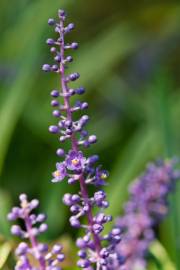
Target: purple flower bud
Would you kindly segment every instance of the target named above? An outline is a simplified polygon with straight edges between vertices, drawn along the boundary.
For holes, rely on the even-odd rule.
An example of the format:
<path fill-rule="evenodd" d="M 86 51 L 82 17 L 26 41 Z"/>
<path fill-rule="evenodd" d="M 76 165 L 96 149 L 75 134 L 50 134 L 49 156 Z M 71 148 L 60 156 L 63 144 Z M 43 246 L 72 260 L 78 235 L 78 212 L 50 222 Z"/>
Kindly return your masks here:
<path fill-rule="evenodd" d="M 48 229 L 48 227 L 46 223 L 42 223 L 39 228 L 39 232 L 43 233 L 44 232 Z"/>
<path fill-rule="evenodd" d="M 90 164 L 94 164 L 95 163 L 99 160 L 99 156 L 98 155 L 94 155 L 92 156 L 87 159 L 87 163 Z"/>
<path fill-rule="evenodd" d="M 79 73 L 73 73 L 69 75 L 69 79 L 70 81 L 74 81 L 78 79 L 80 77 Z"/>
<path fill-rule="evenodd" d="M 71 48 L 75 50 L 76 49 L 78 48 L 78 43 L 76 42 L 74 42 L 71 44 Z"/>
<path fill-rule="evenodd" d="M 76 94 L 81 95 L 85 93 L 85 89 L 82 87 L 80 87 L 75 90 Z"/>
<path fill-rule="evenodd" d="M 68 32 L 74 29 L 75 27 L 74 23 L 70 23 L 70 25 L 69 23 L 67 27 L 66 27 Z"/>
<path fill-rule="evenodd" d="M 57 98 L 55 97 L 59 97 L 59 91 L 57 90 L 52 90 L 51 95 L 51 96 Z"/>
<path fill-rule="evenodd" d="M 69 220 L 72 227 L 79 228 L 81 227 L 80 221 L 75 217 L 77 216 L 71 216 Z"/>
<path fill-rule="evenodd" d="M 80 259 L 82 260 L 78 260 L 77 265 L 78 266 L 81 268 L 86 268 L 90 266 L 90 264 L 89 260 L 85 259 L 87 260 L 84 259 Z"/>
<path fill-rule="evenodd" d="M 63 200 L 63 201 L 65 205 L 70 206 L 73 204 L 72 199 L 72 195 L 68 193 L 66 193 L 65 195 L 64 193 Z"/>
<path fill-rule="evenodd" d="M 49 45 L 54 45 L 55 43 L 56 42 L 52 39 L 51 38 L 47 39 L 46 43 Z"/>
<path fill-rule="evenodd" d="M 56 53 L 57 49 L 55 47 L 51 47 L 50 52 L 52 53 Z"/>
<path fill-rule="evenodd" d="M 84 110 L 82 109 L 87 109 L 88 107 L 88 103 L 87 102 L 83 102 L 81 105 L 81 109 Z"/>
<path fill-rule="evenodd" d="M 42 66 L 42 70 L 46 72 L 50 72 L 51 70 L 51 66 L 49 64 L 45 64 Z"/>
<path fill-rule="evenodd" d="M 42 223 L 40 222 L 44 222 L 46 219 L 47 218 L 45 214 L 41 213 L 42 214 L 38 214 L 36 218 L 36 221 Z"/>
<path fill-rule="evenodd" d="M 18 246 L 15 253 L 16 253 L 17 256 L 25 255 L 28 251 L 29 247 L 28 247 L 27 243 L 23 242 L 21 242 Z"/>
<path fill-rule="evenodd" d="M 67 56 L 66 59 L 67 62 L 72 62 L 73 60 L 72 56 Z"/>
<path fill-rule="evenodd" d="M 56 62 L 60 63 L 61 61 L 61 56 L 59 54 L 55 56 L 54 59 Z"/>
<path fill-rule="evenodd" d="M 27 199 L 27 195 L 25 194 L 20 194 L 19 196 L 19 200 L 22 201 L 26 201 Z"/>
<path fill-rule="evenodd" d="M 29 205 L 31 209 L 33 209 L 37 208 L 39 204 L 39 200 L 35 199 L 31 200 L 33 201 L 30 201 Z"/>
<path fill-rule="evenodd" d="M 65 257 L 65 255 L 63 254 L 58 254 L 57 257 L 58 261 L 60 262 L 64 261 Z"/>
<path fill-rule="evenodd" d="M 49 132 L 56 134 L 59 132 L 59 128 L 56 126 L 50 126 L 49 128 Z"/>
<path fill-rule="evenodd" d="M 13 225 L 11 228 L 11 232 L 13 235 L 20 236 L 21 238 L 22 234 L 22 231 L 20 227 L 20 226 L 17 225 Z"/>
<path fill-rule="evenodd" d="M 87 115 L 83 115 L 79 121 L 80 121 L 81 125 L 85 125 L 89 120 L 89 116 Z"/>
<path fill-rule="evenodd" d="M 56 107 L 60 105 L 58 101 L 56 100 L 52 100 L 51 102 L 51 106 Z"/>
<path fill-rule="evenodd" d="M 89 136 L 88 141 L 90 144 L 96 143 L 97 139 L 98 138 L 94 135 L 90 135 L 92 136 Z"/>
<path fill-rule="evenodd" d="M 94 232 L 97 234 L 98 234 L 103 230 L 103 226 L 99 224 L 94 224 L 93 227 Z"/>
<path fill-rule="evenodd" d="M 71 201 L 72 199 L 73 203 L 77 203 L 81 201 L 79 200 L 81 200 L 79 195 L 78 194 L 74 194 L 73 196 L 72 194 Z"/>
<path fill-rule="evenodd" d="M 60 148 L 58 149 L 57 149 L 56 153 L 59 157 L 63 157 L 65 154 L 64 150 Z"/>
<path fill-rule="evenodd" d="M 67 16 L 66 15 L 65 11 L 61 9 L 58 10 L 58 15 L 60 19 L 63 17 Z"/>
<path fill-rule="evenodd" d="M 58 110 L 54 110 L 52 114 L 53 114 L 54 117 L 60 117 L 61 115 L 60 111 Z"/>
<path fill-rule="evenodd" d="M 58 244 L 55 244 L 52 249 L 52 253 L 55 254 L 59 254 L 62 250 L 62 245 Z"/>
<path fill-rule="evenodd" d="M 79 250 L 78 252 L 78 256 L 83 259 L 85 259 L 87 257 L 87 253 L 83 250 Z"/>
<path fill-rule="evenodd" d="M 49 18 L 48 20 L 48 24 L 51 26 L 53 26 L 55 24 L 55 20 L 53 18 Z"/>
<path fill-rule="evenodd" d="M 52 65 L 52 70 L 56 72 L 57 70 L 58 72 L 59 67 L 56 65 Z"/>
<path fill-rule="evenodd" d="M 81 238 L 78 238 L 76 242 L 77 248 L 78 246 L 81 250 L 82 249 L 87 247 L 87 243 Z"/>
<path fill-rule="evenodd" d="M 74 81 L 78 79 L 80 77 L 79 73 L 73 73 L 71 74 L 70 74 L 68 78 L 69 78 L 70 81 Z"/>

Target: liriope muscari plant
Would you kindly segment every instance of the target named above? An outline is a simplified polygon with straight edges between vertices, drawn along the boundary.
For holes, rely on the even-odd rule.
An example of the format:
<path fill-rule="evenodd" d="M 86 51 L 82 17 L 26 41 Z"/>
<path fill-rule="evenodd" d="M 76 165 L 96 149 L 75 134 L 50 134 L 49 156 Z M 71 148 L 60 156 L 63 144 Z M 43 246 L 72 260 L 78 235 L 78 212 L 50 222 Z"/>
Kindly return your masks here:
<path fill-rule="evenodd" d="M 147 265 L 146 262 L 146 256 L 150 245 L 155 238 L 154 232 L 153 228 L 168 214 L 168 195 L 173 190 L 175 183 L 180 177 L 180 171 L 174 168 L 177 162 L 174 158 L 174 160 L 158 161 L 155 163 L 150 163 L 147 167 L 146 171 L 130 185 L 129 194 L 130 192 L 130 200 L 125 204 L 124 211 L 125 209 L 125 214 L 116 220 L 116 226 L 121 228 L 122 232 L 122 239 L 121 243 L 117 245 L 116 250 L 124 259 L 124 263 L 122 267 L 115 266 L 115 269 L 120 270 L 145 270 Z"/>
<path fill-rule="evenodd" d="M 75 112 L 87 110 L 88 102 L 77 101 L 73 104 L 69 101 L 74 94 L 81 95 L 86 91 L 83 87 L 71 88 L 70 83 L 77 80 L 80 76 L 77 72 L 67 74 L 66 70 L 67 65 L 74 60 L 69 54 L 69 50 L 76 50 L 78 47 L 78 42 L 66 43 L 65 36 L 74 29 L 74 23 L 65 24 L 66 18 L 66 14 L 64 10 L 59 10 L 58 13 L 59 20 L 49 19 L 48 24 L 54 27 L 58 36 L 56 41 L 51 38 L 47 39 L 47 44 L 51 47 L 50 50 L 54 58 L 55 64 L 44 64 L 42 68 L 45 72 L 55 72 L 60 78 L 60 84 L 59 89 L 52 90 L 51 95 L 53 99 L 50 104 L 53 106 L 53 116 L 57 118 L 57 124 L 49 127 L 50 133 L 58 134 L 60 143 L 62 144 L 67 141 L 70 141 L 70 150 L 66 152 L 61 148 L 57 149 L 57 154 L 60 160 L 56 165 L 56 169 L 53 173 L 52 183 L 58 183 L 66 179 L 69 185 L 75 184 L 79 185 L 79 192 L 76 194 L 64 193 L 63 201 L 65 205 L 69 206 L 71 212 L 70 223 L 73 228 L 84 228 L 84 235 L 77 239 L 76 243 L 79 249 L 78 255 L 79 259 L 77 263 L 78 266 L 85 269 L 94 269 L 101 270 L 111 269 L 111 260 L 117 256 L 114 250 L 116 244 L 120 241 L 120 229 L 114 228 L 108 235 L 103 235 L 104 224 L 112 220 L 112 216 L 103 214 L 103 209 L 108 207 L 108 202 L 106 198 L 106 193 L 102 190 L 102 186 L 105 185 L 105 180 L 108 176 L 108 172 L 102 169 L 102 165 L 95 165 L 100 158 L 96 155 L 86 157 L 82 148 L 87 148 L 97 140 L 95 135 L 89 135 L 85 127 L 90 117 L 84 113 L 78 120 Z M 94 194 L 90 196 L 88 190 L 88 186 L 94 186 L 95 190 Z M 100 210 L 94 215 L 93 214 L 93 208 Z"/>
<path fill-rule="evenodd" d="M 167 196 L 175 181 L 180 176 L 180 172 L 174 169 L 174 161 L 159 162 L 148 166 L 147 171 L 130 186 L 130 199 L 125 208 L 125 215 L 117 219 L 115 226 L 107 235 L 103 233 L 104 225 L 108 222 L 112 221 L 112 216 L 104 214 L 104 210 L 109 205 L 105 193 L 102 189 L 108 176 L 108 172 L 103 169 L 101 165 L 97 165 L 99 159 L 98 155 L 86 156 L 83 148 L 87 148 L 97 140 L 95 135 L 89 135 L 85 127 L 90 117 L 84 113 L 78 120 L 75 112 L 87 110 L 88 106 L 87 102 L 77 101 L 73 104 L 71 101 L 72 96 L 77 95 L 82 95 L 86 90 L 81 86 L 74 88 L 71 87 L 71 82 L 75 81 L 81 76 L 76 72 L 67 75 L 66 69 L 68 65 L 73 59 L 68 52 L 78 48 L 78 42 L 65 43 L 65 35 L 75 28 L 73 23 L 66 24 L 66 13 L 62 10 L 58 10 L 58 22 L 51 18 L 48 20 L 48 24 L 54 27 L 58 36 L 56 40 L 51 38 L 47 39 L 47 43 L 53 56 L 55 63 L 51 64 L 44 64 L 42 68 L 44 72 L 54 72 L 59 76 L 60 84 L 58 88 L 51 91 L 53 112 L 53 116 L 57 119 L 57 124 L 49 127 L 50 132 L 58 135 L 61 144 L 69 141 L 70 148 L 66 153 L 63 147 L 57 149 L 56 154 L 60 160 L 56 164 L 56 168 L 52 175 L 52 183 L 58 183 L 65 180 L 70 185 L 78 184 L 79 192 L 76 194 L 65 193 L 63 197 L 63 201 L 70 209 L 71 215 L 70 220 L 70 225 L 74 228 L 84 230 L 82 236 L 77 239 L 76 244 L 78 248 L 78 254 L 79 258 L 77 262 L 78 267 L 87 270 L 127 270 L 144 269 L 146 265 L 146 260 L 145 256 L 149 246 L 154 238 L 153 228 L 167 213 L 168 208 L 167 201 Z M 18 246 L 15 252 L 18 259 L 14 270 L 61 270 L 60 263 L 64 260 L 64 256 L 61 244 L 56 244 L 50 248 L 46 244 L 40 243 L 37 236 L 47 230 L 47 224 L 44 222 L 47 217 L 43 214 L 35 214 L 34 209 L 38 207 L 38 200 L 28 201 L 27 194 L 21 194 L 19 198 L 20 200 L 20 207 L 13 207 L 11 211 L 8 215 L 8 219 L 12 221 L 17 219 L 21 219 L 21 225 L 13 225 L 11 229 L 12 234 L 20 237 L 24 240 Z M 90 196 L 89 186 L 93 186 L 94 193 Z"/>
<path fill-rule="evenodd" d="M 60 244 L 56 244 L 50 249 L 47 244 L 42 243 L 38 241 L 38 236 L 42 233 L 46 231 L 48 227 L 46 223 L 43 222 L 46 220 L 46 215 L 42 213 L 38 214 L 35 214 L 34 211 L 39 205 L 39 201 L 36 199 L 29 201 L 26 194 L 21 194 L 19 197 L 20 202 L 20 206 L 13 207 L 11 211 L 8 215 L 8 220 L 13 221 L 19 219 L 22 221 L 21 225 L 12 225 L 11 229 L 11 233 L 19 237 L 23 240 L 16 249 L 15 254 L 17 257 L 17 263 L 14 270 L 61 270 L 60 264 L 64 259 L 64 255 L 62 252 L 62 247 Z M 25 242 L 25 240 L 29 240 L 29 242 Z"/>

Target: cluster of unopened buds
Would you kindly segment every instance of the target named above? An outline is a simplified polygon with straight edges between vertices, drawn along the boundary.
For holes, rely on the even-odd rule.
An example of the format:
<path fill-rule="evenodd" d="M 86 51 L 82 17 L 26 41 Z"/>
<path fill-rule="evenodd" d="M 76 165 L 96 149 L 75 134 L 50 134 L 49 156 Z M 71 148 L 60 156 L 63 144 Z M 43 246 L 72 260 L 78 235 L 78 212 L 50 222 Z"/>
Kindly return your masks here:
<path fill-rule="evenodd" d="M 49 127 L 50 132 L 59 136 L 60 144 L 69 141 L 70 148 L 66 153 L 62 147 L 57 149 L 56 154 L 60 160 L 56 164 L 56 168 L 52 175 L 52 183 L 58 183 L 64 180 L 71 185 L 75 184 L 80 185 L 76 194 L 65 193 L 63 197 L 63 203 L 69 207 L 71 214 L 69 221 L 71 226 L 78 229 L 80 228 L 84 230 L 81 237 L 76 240 L 79 258 L 77 262 L 78 267 L 88 270 L 133 270 L 135 264 L 141 262 L 141 266 L 145 264 L 145 254 L 151 241 L 154 237 L 152 228 L 159 218 L 164 216 L 167 212 L 167 207 L 166 203 L 168 193 L 172 184 L 179 176 L 179 171 L 178 173 L 173 170 L 173 162 L 160 163 L 156 165 L 150 165 L 146 173 L 135 182 L 131 188 L 130 194 L 131 196 L 130 201 L 126 204 L 124 217 L 119 218 L 111 231 L 107 234 L 103 233 L 105 224 L 112 221 L 112 216 L 104 213 L 104 209 L 108 208 L 109 204 L 107 200 L 105 191 L 102 188 L 106 183 L 108 172 L 98 165 L 99 159 L 98 155 L 86 156 L 83 152 L 82 147 L 86 148 L 95 143 L 97 139 L 95 135 L 90 135 L 85 128 L 90 116 L 83 114 L 78 120 L 74 113 L 80 110 L 82 111 L 88 108 L 88 103 L 83 101 L 76 101 L 74 106 L 70 100 L 75 94 L 82 95 L 86 90 L 81 86 L 77 88 L 72 88 L 71 83 L 80 77 L 79 73 L 75 72 L 70 74 L 65 73 L 68 63 L 73 61 L 72 56 L 66 54 L 70 49 L 75 50 L 79 47 L 77 42 L 65 43 L 65 35 L 74 29 L 74 25 L 72 22 L 65 26 L 66 16 L 65 11 L 59 9 L 58 14 L 59 19 L 57 23 L 53 18 L 48 20 L 48 24 L 54 27 L 58 36 L 56 40 L 51 38 L 47 39 L 47 43 L 50 47 L 50 51 L 53 55 L 55 64 L 43 64 L 42 69 L 46 72 L 56 72 L 60 77 L 60 87 L 51 91 L 53 115 L 57 120 L 56 124 Z M 13 207 L 11 212 L 8 216 L 9 220 L 21 219 L 24 223 L 23 228 L 18 225 L 13 225 L 11 229 L 12 234 L 16 235 L 24 239 L 29 239 L 29 244 L 25 242 L 21 242 L 16 250 L 16 255 L 18 259 L 15 270 L 61 270 L 60 264 L 64 259 L 61 245 L 55 244 L 50 250 L 46 244 L 39 243 L 37 236 L 47 230 L 47 226 L 44 222 L 46 218 L 44 214 L 34 214 L 33 211 L 39 203 L 36 199 L 29 202 L 26 195 L 23 194 L 19 196 L 20 202 L 20 207 Z M 35 259 L 36 263 L 32 265 L 32 257 Z M 89 190 L 89 185 L 92 186 L 90 194 Z M 96 209 L 95 215 L 93 209 Z"/>
<path fill-rule="evenodd" d="M 19 197 L 20 202 L 20 206 L 13 207 L 11 211 L 8 215 L 8 220 L 13 221 L 19 219 L 23 222 L 22 226 L 18 225 L 12 225 L 11 229 L 11 233 L 19 237 L 24 240 L 20 243 L 16 249 L 15 253 L 18 258 L 17 263 L 14 270 L 61 270 L 60 264 L 64 259 L 64 255 L 62 252 L 62 246 L 59 244 L 55 244 L 49 251 L 48 244 L 40 243 L 37 238 L 40 234 L 46 231 L 48 227 L 46 223 L 44 223 L 46 219 L 46 215 L 42 213 L 38 214 L 34 214 L 34 210 L 39 206 L 39 202 L 36 198 L 30 201 L 29 202 L 26 194 L 21 194 Z M 27 240 L 30 242 L 25 241 Z"/>

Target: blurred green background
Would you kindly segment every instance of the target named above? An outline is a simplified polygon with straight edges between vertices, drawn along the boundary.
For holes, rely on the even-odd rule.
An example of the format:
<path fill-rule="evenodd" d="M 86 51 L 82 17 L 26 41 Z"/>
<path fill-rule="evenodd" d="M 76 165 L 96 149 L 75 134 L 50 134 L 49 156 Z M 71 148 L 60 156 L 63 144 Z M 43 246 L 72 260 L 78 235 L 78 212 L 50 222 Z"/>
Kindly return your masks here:
<path fill-rule="evenodd" d="M 0 0 L 0 27 L 1 31 L 0 54 L 0 202 L 0 269 L 12 269 L 11 262 L 9 254 L 14 245 L 14 241 L 10 240 L 9 225 L 6 220 L 6 214 L 17 199 L 19 193 L 26 192 L 30 198 L 37 197 L 41 200 L 41 209 L 48 214 L 49 231 L 45 238 L 51 241 L 61 237 L 69 250 L 73 237 L 68 221 L 68 210 L 61 202 L 61 198 L 65 191 L 74 191 L 64 182 L 55 186 L 50 183 L 51 173 L 54 169 L 57 159 L 55 152 L 58 146 L 58 138 L 48 134 L 48 125 L 56 122 L 51 115 L 50 98 L 49 92 L 60 85 L 57 76 L 44 74 L 41 70 L 42 63 L 52 62 L 48 48 L 45 42 L 46 38 L 56 36 L 47 24 L 48 17 L 56 17 L 58 8 L 64 8 L 69 15 L 68 22 L 74 21 L 77 29 L 67 37 L 67 41 L 77 41 L 81 44 L 79 50 L 72 54 L 75 62 L 70 66 L 69 71 L 77 71 L 82 75 L 77 84 L 85 86 L 87 91 L 84 97 L 89 103 L 90 107 L 89 112 L 91 119 L 89 130 L 97 135 L 99 141 L 88 153 L 99 153 L 102 163 L 110 172 L 109 184 L 106 188 L 111 205 L 109 211 L 115 216 L 121 212 L 124 202 L 127 197 L 127 187 L 134 177 L 144 169 L 146 163 L 159 157 L 170 157 L 174 155 L 180 155 L 180 142 L 179 138 L 180 126 L 180 93 L 179 89 L 180 45 L 180 2 L 171 0 L 153 1 L 130 1 L 114 0 L 108 1 L 74 0 L 18 0 L 14 1 Z M 170 203 L 171 213 L 169 217 L 158 229 L 157 233 L 159 241 L 151 250 L 161 263 L 150 260 L 149 269 L 180 269 L 177 255 L 180 247 L 180 198 L 180 185 L 178 184 Z"/>

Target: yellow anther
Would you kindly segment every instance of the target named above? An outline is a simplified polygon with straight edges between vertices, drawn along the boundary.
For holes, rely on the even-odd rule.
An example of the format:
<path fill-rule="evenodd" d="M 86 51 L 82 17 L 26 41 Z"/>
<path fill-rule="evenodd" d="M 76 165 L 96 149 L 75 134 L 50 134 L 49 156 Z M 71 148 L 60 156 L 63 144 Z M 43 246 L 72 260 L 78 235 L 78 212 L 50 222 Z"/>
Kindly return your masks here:
<path fill-rule="evenodd" d="M 21 207 L 23 208 L 27 208 L 28 206 L 28 202 L 25 200 L 21 202 Z"/>
<path fill-rule="evenodd" d="M 57 177 L 59 177 L 61 175 L 60 170 L 59 172 L 58 170 L 54 172 L 54 176 Z"/>
<path fill-rule="evenodd" d="M 73 159 L 72 162 L 73 165 L 77 165 L 79 162 L 79 160 L 77 159 Z"/>
<path fill-rule="evenodd" d="M 107 178 L 107 174 L 103 173 L 101 175 L 101 179 L 106 179 Z"/>

